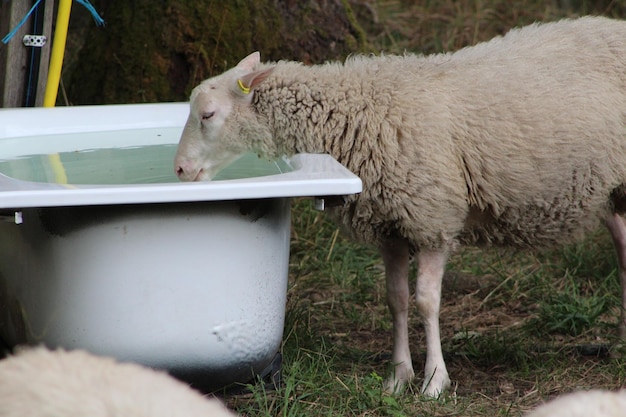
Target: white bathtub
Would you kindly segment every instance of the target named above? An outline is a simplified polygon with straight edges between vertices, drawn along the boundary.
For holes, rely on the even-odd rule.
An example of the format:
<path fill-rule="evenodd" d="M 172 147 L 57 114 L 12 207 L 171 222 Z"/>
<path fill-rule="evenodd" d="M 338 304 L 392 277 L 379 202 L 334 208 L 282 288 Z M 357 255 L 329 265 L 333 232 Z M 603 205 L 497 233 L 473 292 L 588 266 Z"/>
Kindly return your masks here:
<path fill-rule="evenodd" d="M 133 169 L 122 166 L 123 160 L 111 159 L 103 170 L 97 163 L 73 177 L 67 161 L 81 165 L 83 159 L 98 154 L 84 151 L 100 149 L 106 156 L 120 148 L 175 144 L 188 114 L 188 105 L 184 103 L 16 109 L 0 109 L 0 165 L 0 257 L 0 335 L 7 345 L 43 343 L 51 347 L 83 348 L 93 352 L 168 370 L 206 389 L 220 388 L 234 382 L 246 382 L 269 365 L 280 349 L 284 321 L 290 234 L 290 198 L 301 196 L 339 196 L 360 192 L 360 180 L 327 155 L 299 155 L 282 163 L 279 174 L 201 183 L 178 183 L 173 174 L 173 160 L 141 164 L 141 148 L 135 150 Z M 142 183 L 146 172 L 156 175 L 157 183 Z M 51 155 L 24 160 L 24 155 Z"/>

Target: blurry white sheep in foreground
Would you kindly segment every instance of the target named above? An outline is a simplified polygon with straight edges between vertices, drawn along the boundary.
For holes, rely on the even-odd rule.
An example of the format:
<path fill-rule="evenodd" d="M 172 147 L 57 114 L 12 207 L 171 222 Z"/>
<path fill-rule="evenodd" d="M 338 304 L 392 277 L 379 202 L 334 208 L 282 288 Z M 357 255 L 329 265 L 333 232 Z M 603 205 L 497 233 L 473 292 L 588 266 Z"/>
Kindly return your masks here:
<path fill-rule="evenodd" d="M 331 214 L 355 239 L 379 247 L 386 269 L 387 299 L 393 320 L 392 372 L 385 384 L 388 391 L 399 390 L 414 377 L 408 331 L 410 254 L 414 252 L 418 265 L 416 305 L 425 329 L 426 357 L 423 393 L 435 396 L 451 385 L 440 341 L 439 317 L 442 279 L 449 254 L 458 244 L 531 248 L 568 243 L 596 229 L 601 222 L 608 227 L 616 247 L 623 290 L 620 329 L 626 335 L 626 222 L 622 216 L 626 211 L 626 22 L 596 17 L 530 25 L 484 43 L 449 54 L 426 56 L 354 56 L 342 63 L 307 66 L 294 62 L 261 63 L 258 52 L 250 55 L 233 68 L 198 85 L 190 96 L 191 109 L 176 155 L 175 168 L 180 179 L 189 181 L 210 180 L 218 170 L 249 150 L 270 158 L 297 153 L 328 153 L 362 179 L 363 193 L 346 198 L 344 205 L 330 209 Z"/>
<path fill-rule="evenodd" d="M 110 358 L 100 357 L 81 351 L 48 350 L 44 348 L 22 349 L 16 354 L 0 361 L 0 417 L 232 417 L 236 415 L 226 409 L 218 400 L 206 398 L 186 385 L 164 373 L 133 364 L 118 362 Z"/>
<path fill-rule="evenodd" d="M 594 390 L 590 391 L 583 391 L 566 394 L 540 406 L 526 415 L 525 417 L 621 417 L 626 416 L 626 391 L 619 391 L 615 392 L 600 390 Z"/>

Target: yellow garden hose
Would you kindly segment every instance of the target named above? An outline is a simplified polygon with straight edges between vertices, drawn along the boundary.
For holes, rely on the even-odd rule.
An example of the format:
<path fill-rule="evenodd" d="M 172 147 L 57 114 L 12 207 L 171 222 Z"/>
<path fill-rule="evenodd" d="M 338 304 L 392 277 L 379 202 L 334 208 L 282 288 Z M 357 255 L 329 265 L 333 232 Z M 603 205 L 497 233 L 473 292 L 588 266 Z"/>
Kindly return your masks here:
<path fill-rule="evenodd" d="M 43 107 L 54 107 L 56 103 L 61 74 L 67 36 L 71 9 L 72 0 L 60 0 L 58 8 L 56 25 L 50 59 L 48 74 L 43 102 Z M 68 183 L 67 175 L 61 160 L 59 153 L 49 154 L 49 162 L 54 173 L 56 183 L 64 184 Z"/>
<path fill-rule="evenodd" d="M 60 0 L 58 8 L 56 24 L 52 48 L 50 57 L 50 61 L 43 103 L 43 107 L 54 107 L 55 105 L 60 81 L 66 43 L 72 3 L 73 0 Z"/>

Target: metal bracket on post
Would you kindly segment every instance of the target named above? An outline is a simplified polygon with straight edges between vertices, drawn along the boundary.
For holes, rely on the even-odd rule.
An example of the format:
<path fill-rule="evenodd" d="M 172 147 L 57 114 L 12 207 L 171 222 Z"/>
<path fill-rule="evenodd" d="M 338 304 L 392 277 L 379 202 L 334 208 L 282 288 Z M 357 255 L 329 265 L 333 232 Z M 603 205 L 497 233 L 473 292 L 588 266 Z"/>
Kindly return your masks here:
<path fill-rule="evenodd" d="M 47 41 L 47 37 L 43 35 L 25 35 L 22 40 L 24 46 L 31 47 L 44 47 Z"/>

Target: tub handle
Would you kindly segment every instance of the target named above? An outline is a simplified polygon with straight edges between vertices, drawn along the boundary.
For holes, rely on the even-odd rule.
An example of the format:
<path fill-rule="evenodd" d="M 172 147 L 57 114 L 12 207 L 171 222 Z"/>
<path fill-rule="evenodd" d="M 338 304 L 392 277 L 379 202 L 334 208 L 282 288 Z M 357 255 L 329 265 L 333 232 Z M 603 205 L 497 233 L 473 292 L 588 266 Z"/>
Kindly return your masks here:
<path fill-rule="evenodd" d="M 23 220 L 22 211 L 4 210 L 0 210 L 0 220 L 5 222 L 14 223 L 18 225 L 23 223 Z"/>

